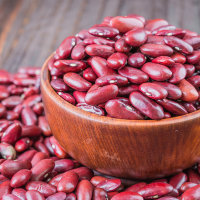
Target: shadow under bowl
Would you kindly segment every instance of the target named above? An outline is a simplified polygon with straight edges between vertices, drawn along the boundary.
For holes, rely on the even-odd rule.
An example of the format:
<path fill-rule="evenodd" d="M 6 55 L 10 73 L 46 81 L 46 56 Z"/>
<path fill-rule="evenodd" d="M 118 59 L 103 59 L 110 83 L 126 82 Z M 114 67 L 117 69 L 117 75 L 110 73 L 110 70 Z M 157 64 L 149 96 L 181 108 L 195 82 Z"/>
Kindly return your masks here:
<path fill-rule="evenodd" d="M 67 102 L 58 95 L 50 85 L 50 74 L 48 70 L 48 61 L 52 58 L 52 54 L 44 64 L 41 73 L 41 86 L 42 96 L 45 108 L 45 112 L 53 134 L 58 141 L 69 155 L 84 165 L 101 173 L 113 176 L 131 179 L 147 179 L 163 177 L 179 172 L 193 165 L 200 160 L 200 110 L 186 115 L 162 120 L 128 120 L 111 118 L 97 115 L 84 111 L 74 106 Z"/>

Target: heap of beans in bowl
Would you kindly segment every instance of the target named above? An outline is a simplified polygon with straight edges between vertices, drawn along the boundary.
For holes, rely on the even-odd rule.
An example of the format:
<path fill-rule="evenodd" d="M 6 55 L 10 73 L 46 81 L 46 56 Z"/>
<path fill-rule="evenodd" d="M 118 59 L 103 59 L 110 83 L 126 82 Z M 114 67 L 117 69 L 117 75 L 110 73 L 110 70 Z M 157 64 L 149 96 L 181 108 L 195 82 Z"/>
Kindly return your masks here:
<path fill-rule="evenodd" d="M 200 36 L 194 32 L 175 27 L 163 19 L 155 19 L 145 20 L 142 16 L 131 14 L 127 16 L 106 17 L 101 24 L 96 24 L 87 30 L 80 31 L 77 35 L 68 37 L 63 41 L 55 52 L 53 57 L 48 64 L 51 76 L 51 85 L 56 92 L 65 100 L 83 110 L 103 116 L 115 118 L 134 120 L 152 119 L 156 120 L 161 119 L 184 115 L 195 111 L 199 109 L 200 65 Z"/>

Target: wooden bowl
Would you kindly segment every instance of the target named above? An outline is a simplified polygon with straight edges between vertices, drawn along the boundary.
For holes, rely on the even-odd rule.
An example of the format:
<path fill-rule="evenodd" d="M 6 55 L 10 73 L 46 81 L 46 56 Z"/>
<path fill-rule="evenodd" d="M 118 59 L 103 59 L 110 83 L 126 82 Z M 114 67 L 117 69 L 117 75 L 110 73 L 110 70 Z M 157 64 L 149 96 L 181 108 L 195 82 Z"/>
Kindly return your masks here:
<path fill-rule="evenodd" d="M 145 179 L 156 178 L 170 175 L 187 168 L 193 165 L 200 160 L 200 110 L 183 116 L 160 120 L 129 120 L 117 119 L 96 115 L 82 110 L 70 104 L 61 98 L 53 89 L 50 84 L 50 76 L 47 65 L 49 60 L 52 56 L 50 56 L 44 64 L 41 74 L 41 85 L 42 95 L 45 107 L 45 111 L 53 134 L 69 155 L 84 165 L 101 173 L 113 176 L 134 179 Z"/>

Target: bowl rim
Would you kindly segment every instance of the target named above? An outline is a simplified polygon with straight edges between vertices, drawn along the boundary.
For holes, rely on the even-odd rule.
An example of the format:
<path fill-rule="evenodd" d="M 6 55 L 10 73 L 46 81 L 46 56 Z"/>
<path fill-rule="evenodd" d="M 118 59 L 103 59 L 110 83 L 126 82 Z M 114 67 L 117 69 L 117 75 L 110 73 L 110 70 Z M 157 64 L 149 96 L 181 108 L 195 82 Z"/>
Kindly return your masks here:
<path fill-rule="evenodd" d="M 53 53 L 46 59 L 42 67 L 41 72 L 41 83 L 44 88 L 44 89 L 51 99 L 58 104 L 64 109 L 67 109 L 67 111 L 72 113 L 83 118 L 87 118 L 89 120 L 95 121 L 101 123 L 115 124 L 119 125 L 119 124 L 131 126 L 142 126 L 140 125 L 149 126 L 168 125 L 176 123 L 184 123 L 187 121 L 193 120 L 198 117 L 200 116 L 200 110 L 195 111 L 191 113 L 184 115 L 171 118 L 164 119 L 158 120 L 130 120 L 113 118 L 105 116 L 101 116 L 96 114 L 85 111 L 73 105 L 66 101 L 62 98 L 58 98 L 59 96 L 53 88 L 51 87 L 50 82 L 50 74 L 48 68 L 48 64 L 49 60 L 53 58 L 54 53 Z"/>

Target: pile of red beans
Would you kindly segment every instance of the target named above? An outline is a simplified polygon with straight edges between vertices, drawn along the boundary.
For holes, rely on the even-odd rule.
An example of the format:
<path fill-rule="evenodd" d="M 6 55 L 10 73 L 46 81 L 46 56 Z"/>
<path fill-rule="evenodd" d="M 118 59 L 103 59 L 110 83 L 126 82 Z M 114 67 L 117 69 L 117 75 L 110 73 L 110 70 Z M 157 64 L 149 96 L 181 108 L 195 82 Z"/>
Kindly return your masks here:
<path fill-rule="evenodd" d="M 152 181 L 140 182 L 110 177 L 100 174 L 89 169 L 70 157 L 62 148 L 52 134 L 46 118 L 40 92 L 40 80 L 39 78 L 40 68 L 33 67 L 27 68 L 20 68 L 16 74 L 11 74 L 4 70 L 0 70 L 0 136 L 1 140 L 0 145 L 0 199 L 3 200 L 101 200 L 138 200 L 149 199 L 174 200 L 189 200 L 200 199 L 200 165 L 197 165 L 173 176 Z"/>
<path fill-rule="evenodd" d="M 151 119 L 155 120 L 183 115 L 193 112 L 199 109 L 200 65 L 200 36 L 196 33 L 188 30 L 184 30 L 168 24 L 167 20 L 161 19 L 145 20 L 142 16 L 131 14 L 127 16 L 106 17 L 101 24 L 97 24 L 86 30 L 82 30 L 75 36 L 70 36 L 65 39 L 54 53 L 54 57 L 50 60 L 48 65 L 51 76 L 51 85 L 58 94 L 65 100 L 83 110 L 103 116 L 115 118 L 134 120 Z"/>

